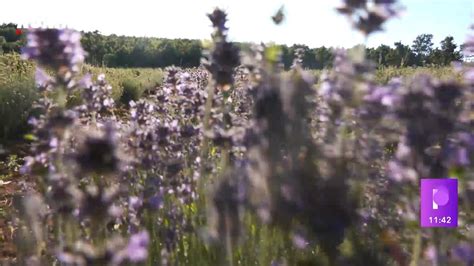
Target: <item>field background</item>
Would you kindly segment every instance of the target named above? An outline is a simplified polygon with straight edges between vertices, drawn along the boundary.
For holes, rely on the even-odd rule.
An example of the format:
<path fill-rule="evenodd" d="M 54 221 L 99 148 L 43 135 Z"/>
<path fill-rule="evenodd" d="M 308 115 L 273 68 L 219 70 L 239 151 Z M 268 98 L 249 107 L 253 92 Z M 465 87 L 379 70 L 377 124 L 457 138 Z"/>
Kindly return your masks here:
<path fill-rule="evenodd" d="M 35 75 L 35 67 L 33 63 L 22 60 L 18 54 L 6 54 L 0 56 L 0 143 L 5 143 L 14 140 L 21 140 L 27 129 L 27 120 L 30 114 L 32 104 L 38 97 L 34 79 Z M 99 67 L 88 65 L 84 65 L 81 70 L 82 74 L 91 73 L 94 79 L 101 73 L 105 73 L 107 82 L 112 86 L 114 100 L 119 103 L 121 107 L 128 105 L 129 100 L 136 100 L 142 97 L 147 91 L 159 89 L 163 82 L 164 72 L 162 68 L 113 68 Z M 442 80 L 454 79 L 460 80 L 463 73 L 456 72 L 451 66 L 433 66 L 431 67 L 380 67 L 376 70 L 374 80 L 379 84 L 385 84 L 391 79 L 397 77 L 408 77 L 424 73 L 437 77 Z M 317 80 L 323 70 L 311 70 Z M 74 99 L 72 99 L 70 104 L 74 104 Z"/>
<path fill-rule="evenodd" d="M 33 28 L 6 21 L 0 25 L 0 265 L 124 266 L 180 265 L 363 266 L 474 266 L 474 212 L 474 72 L 474 35 L 460 36 L 467 27 L 450 25 L 461 16 L 461 9 L 450 15 L 448 11 L 462 3 L 445 5 L 440 17 L 434 6 L 412 9 L 429 13 L 437 24 L 442 16 L 449 27 L 434 28 L 427 15 L 416 16 L 426 27 L 399 26 L 400 36 L 394 30 L 374 44 L 373 33 L 390 29 L 385 22 L 405 12 L 405 6 L 397 1 L 345 0 L 330 9 L 345 17 L 362 39 L 352 38 L 328 17 L 316 15 L 321 9 L 297 4 L 307 19 L 290 34 L 271 34 L 262 21 L 283 28 L 287 16 L 286 3 L 263 21 L 250 19 L 250 14 L 263 15 L 267 5 L 242 6 L 247 14 L 233 18 L 234 12 L 210 6 L 208 13 L 195 12 L 206 4 L 164 13 L 165 5 L 148 10 L 157 13 L 153 31 L 166 27 L 175 35 L 155 34 L 145 36 L 180 36 L 176 38 L 140 37 L 136 28 L 126 36 L 78 29 L 48 27 Z M 458 180 L 457 217 L 430 217 L 430 224 L 458 228 L 425 228 L 420 226 L 420 178 L 441 179 L 449 177 Z M 200 31 L 192 28 L 207 18 L 208 33 L 190 38 L 179 38 Z M 92 16 L 87 5 L 63 6 L 69 12 Z M 254 42 L 234 42 L 233 33 L 254 33 L 262 28 L 257 38 L 235 38 Z M 38 2 L 37 14 L 58 12 L 49 6 Z M 126 24 L 136 22 L 130 11 L 143 5 L 127 6 Z M 100 23 L 110 23 L 117 12 L 103 12 Z M 227 22 L 235 23 L 244 18 L 249 28 L 245 32 Z M 433 188 L 433 203 L 440 196 Z M 335 32 L 315 33 L 318 28 Z M 320 20 L 312 26 L 308 23 L 312 18 Z M 165 24 L 156 21 L 171 16 Z M 175 23 L 183 23 L 182 34 Z M 303 34 L 303 40 L 292 33 Z M 122 26 L 115 33 L 128 29 Z"/>
<path fill-rule="evenodd" d="M 15 251 L 13 244 L 13 229 L 10 224 L 8 215 L 12 208 L 12 200 L 18 192 L 27 190 L 33 181 L 24 176 L 18 174 L 22 156 L 27 154 L 27 145 L 23 137 L 31 130 L 27 124 L 35 100 L 39 97 L 35 83 L 35 64 L 20 59 L 18 55 L 10 54 L 0 56 L 0 123 L 1 162 L 0 167 L 0 255 L 7 257 L 15 257 Z M 113 98 L 118 104 L 116 109 L 126 111 L 130 100 L 137 100 L 162 89 L 165 69 L 139 68 L 107 68 L 84 65 L 81 70 L 81 74 L 90 73 L 95 80 L 98 74 L 104 73 L 113 90 Z M 256 262 L 260 265 L 270 265 L 275 257 L 285 257 L 289 259 L 289 263 L 311 255 L 286 245 L 285 234 L 277 229 L 271 229 L 266 227 L 258 228 L 253 217 L 249 216 L 245 218 L 245 223 L 249 241 L 247 245 L 236 248 L 235 254 L 241 265 L 249 265 Z M 379 84 L 385 84 L 393 78 L 398 77 L 410 78 L 422 74 L 429 74 L 442 80 L 462 80 L 462 74 L 457 72 L 451 67 L 379 67 L 375 73 L 375 81 Z M 214 259 L 219 255 L 198 245 L 194 247 L 185 247 L 180 251 L 197 252 L 192 254 L 193 258 L 202 256 L 202 260 L 198 264 L 206 265 L 210 263 L 209 258 Z M 354 242 L 344 242 L 341 246 L 341 253 L 347 256 L 352 256 L 362 248 L 354 246 Z M 317 81 L 323 70 L 310 70 Z M 187 243 L 195 244 L 198 239 L 186 239 Z M 70 106 L 76 105 L 74 97 L 69 102 Z M 177 254 L 183 257 L 182 262 L 187 255 Z M 247 257 L 252 253 L 256 257 Z M 201 248 L 201 250 L 193 250 L 193 248 Z"/>

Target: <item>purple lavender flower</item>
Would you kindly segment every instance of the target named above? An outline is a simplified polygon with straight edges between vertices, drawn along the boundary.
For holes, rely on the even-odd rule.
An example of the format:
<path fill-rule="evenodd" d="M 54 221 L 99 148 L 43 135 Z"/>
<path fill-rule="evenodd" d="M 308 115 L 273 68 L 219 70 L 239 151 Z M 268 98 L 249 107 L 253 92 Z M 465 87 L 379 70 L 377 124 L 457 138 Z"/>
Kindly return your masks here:
<path fill-rule="evenodd" d="M 292 237 L 292 241 L 295 246 L 300 249 L 306 249 L 309 244 L 309 243 L 302 235 L 298 234 L 293 234 Z"/>
<path fill-rule="evenodd" d="M 115 201 L 120 197 L 121 192 L 118 186 L 107 187 L 101 186 L 90 185 L 83 190 L 84 196 L 82 199 L 80 208 L 79 213 L 81 218 L 88 218 L 94 221 L 98 224 L 103 224 L 113 218 L 115 218 L 121 215 L 121 209 L 115 205 Z"/>
<path fill-rule="evenodd" d="M 129 206 L 132 210 L 136 211 L 143 205 L 143 201 L 142 199 L 138 197 L 133 196 L 129 198 Z"/>
<path fill-rule="evenodd" d="M 136 234 L 135 234 L 130 237 L 129 242 L 126 249 L 127 255 L 127 256 L 131 262 L 139 262 L 143 261 L 147 258 L 148 254 L 148 246 L 150 242 L 150 238 L 148 232 L 146 231 L 142 231 Z"/>
<path fill-rule="evenodd" d="M 208 17 L 211 21 L 214 28 L 216 28 L 216 30 L 220 32 L 225 33 L 228 29 L 225 25 L 225 24 L 227 20 L 227 14 L 223 11 L 217 8 L 212 12 L 213 13 L 207 15 Z"/>
<path fill-rule="evenodd" d="M 35 72 L 35 79 L 36 83 L 40 90 L 41 91 L 43 91 L 51 89 L 51 85 L 55 82 L 53 78 L 48 75 L 43 69 L 39 68 L 37 68 Z"/>
<path fill-rule="evenodd" d="M 118 152 L 118 146 L 115 134 L 115 130 L 112 124 L 108 123 L 102 135 L 94 135 L 92 134 L 88 135 L 82 144 L 79 148 L 75 158 L 81 173 L 94 173 L 107 174 L 119 171 L 122 167 L 122 159 Z"/>
<path fill-rule="evenodd" d="M 453 248 L 452 248 L 451 252 L 453 253 L 455 259 L 457 260 L 465 263 L 465 265 L 473 265 L 474 263 L 474 247 L 473 245 L 466 242 L 463 242 L 458 245 Z"/>
<path fill-rule="evenodd" d="M 468 36 L 466 40 L 462 51 L 465 56 L 470 56 L 474 55 L 474 25 L 472 25 L 471 28 L 472 31 Z"/>
<path fill-rule="evenodd" d="M 213 24 L 215 31 L 213 35 L 214 45 L 213 49 L 211 51 L 207 51 L 204 55 L 203 63 L 212 75 L 217 84 L 224 87 L 224 88 L 233 83 L 233 70 L 239 65 L 240 61 L 239 48 L 232 43 L 228 42 L 226 34 L 227 30 L 225 26 L 227 13 L 219 9 L 215 9 L 212 14 L 207 14 Z"/>
<path fill-rule="evenodd" d="M 78 107 L 79 111 L 81 111 L 83 116 L 91 116 L 95 117 L 101 113 L 104 113 L 111 110 L 116 105 L 112 97 L 112 87 L 106 82 L 104 74 L 99 74 L 95 83 L 92 82 L 90 74 L 86 74 L 79 82 L 78 85 L 83 88 L 81 91 L 84 104 Z"/>
<path fill-rule="evenodd" d="M 395 16 L 399 13 L 400 9 L 396 4 L 397 0 L 377 0 L 373 2 L 373 5 L 369 5 L 369 1 L 365 0 L 345 0 L 343 6 L 337 8 L 338 12 L 347 16 L 351 21 L 354 27 L 362 32 L 366 35 L 368 35 L 376 31 L 382 30 L 382 26 L 384 22 L 391 18 Z"/>
<path fill-rule="evenodd" d="M 79 72 L 79 67 L 84 61 L 86 52 L 82 48 L 80 41 L 80 33 L 76 31 L 68 29 L 30 29 L 28 33 L 26 46 L 22 49 L 22 57 L 25 59 L 31 59 L 37 61 L 42 66 L 47 67 L 51 67 L 58 72 L 68 71 L 75 72 Z"/>
<path fill-rule="evenodd" d="M 448 149 L 447 148 L 446 154 L 447 152 L 446 158 L 446 162 L 444 162 L 450 166 L 452 166 L 465 167 L 470 165 L 470 163 L 469 152 L 467 148 L 463 147 L 456 147 Z"/>
<path fill-rule="evenodd" d="M 464 79 L 470 84 L 474 85 L 474 68 L 471 68 L 467 70 L 464 75 Z"/>

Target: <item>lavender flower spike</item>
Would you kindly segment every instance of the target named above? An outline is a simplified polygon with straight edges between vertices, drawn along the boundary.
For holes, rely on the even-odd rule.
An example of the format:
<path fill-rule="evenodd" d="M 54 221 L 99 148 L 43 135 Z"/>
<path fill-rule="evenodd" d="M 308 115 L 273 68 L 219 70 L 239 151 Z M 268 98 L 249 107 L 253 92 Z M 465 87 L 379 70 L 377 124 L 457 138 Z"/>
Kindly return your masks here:
<path fill-rule="evenodd" d="M 50 67 L 58 71 L 64 69 L 75 73 L 79 71 L 79 67 L 84 61 L 86 53 L 83 49 L 80 42 L 80 33 L 76 31 L 68 29 L 31 29 L 28 33 L 26 46 L 22 50 L 22 58 L 34 60 L 44 67 Z"/>
<path fill-rule="evenodd" d="M 132 235 L 129 241 L 128 245 L 126 249 L 127 253 L 127 256 L 131 262 L 137 262 L 142 261 L 146 259 L 148 255 L 148 247 L 150 240 L 149 234 L 145 231 L 142 231 L 138 233 L 133 235 Z"/>

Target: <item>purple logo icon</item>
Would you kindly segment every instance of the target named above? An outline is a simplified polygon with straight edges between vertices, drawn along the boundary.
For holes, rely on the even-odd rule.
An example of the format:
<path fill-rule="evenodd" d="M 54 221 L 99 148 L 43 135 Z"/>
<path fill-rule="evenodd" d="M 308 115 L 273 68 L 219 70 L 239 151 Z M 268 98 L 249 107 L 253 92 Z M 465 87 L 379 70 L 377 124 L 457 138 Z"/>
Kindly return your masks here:
<path fill-rule="evenodd" d="M 457 179 L 421 179 L 420 196 L 421 194 L 421 227 L 457 227 L 458 223 L 458 191 L 457 186 L 458 184 Z"/>

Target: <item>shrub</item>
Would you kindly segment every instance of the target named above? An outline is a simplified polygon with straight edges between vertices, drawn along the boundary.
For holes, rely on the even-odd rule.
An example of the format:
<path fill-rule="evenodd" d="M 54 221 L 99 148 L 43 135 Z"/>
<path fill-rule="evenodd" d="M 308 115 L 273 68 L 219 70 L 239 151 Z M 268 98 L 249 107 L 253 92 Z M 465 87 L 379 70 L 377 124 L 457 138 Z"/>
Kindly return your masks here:
<path fill-rule="evenodd" d="M 150 69 L 151 70 L 145 70 L 144 73 L 142 71 L 141 80 L 145 92 L 151 92 L 156 88 L 162 85 L 163 79 L 163 74 L 161 70 L 159 69 L 154 70 Z"/>
<path fill-rule="evenodd" d="M 20 59 L 19 55 L 14 54 L 0 55 L 0 141 L 4 142 L 9 140 L 21 138 L 23 133 L 25 133 L 28 126 L 27 122 L 33 103 L 37 98 L 37 94 L 33 77 L 33 65 L 29 62 Z"/>
<path fill-rule="evenodd" d="M 0 84 L 0 140 L 3 141 L 18 139 L 25 133 L 28 127 L 27 122 L 34 102 L 38 97 L 35 86 L 34 80 L 31 78 L 23 78 L 3 84 Z"/>
<path fill-rule="evenodd" d="M 89 65 L 85 65 L 82 70 L 83 73 L 91 73 L 95 79 L 99 74 L 104 73 L 106 77 L 107 82 L 112 86 L 112 97 L 116 102 L 120 102 L 124 89 L 123 86 L 126 82 L 126 80 L 134 80 L 142 85 L 142 95 L 145 90 L 150 90 L 162 84 L 163 77 L 163 73 L 161 69 L 157 69 L 145 68 L 141 69 L 133 68 L 126 69 L 122 68 L 110 68 L 94 67 Z"/>
<path fill-rule="evenodd" d="M 125 105 L 129 105 L 128 104 L 131 100 L 136 101 L 143 95 L 144 89 L 142 85 L 135 79 L 127 79 L 122 82 L 122 85 L 123 91 L 120 98 L 120 102 Z"/>

